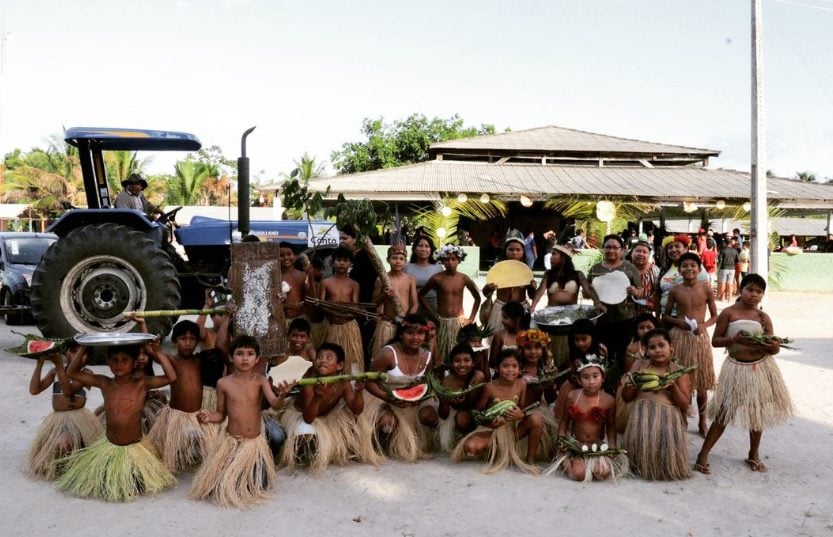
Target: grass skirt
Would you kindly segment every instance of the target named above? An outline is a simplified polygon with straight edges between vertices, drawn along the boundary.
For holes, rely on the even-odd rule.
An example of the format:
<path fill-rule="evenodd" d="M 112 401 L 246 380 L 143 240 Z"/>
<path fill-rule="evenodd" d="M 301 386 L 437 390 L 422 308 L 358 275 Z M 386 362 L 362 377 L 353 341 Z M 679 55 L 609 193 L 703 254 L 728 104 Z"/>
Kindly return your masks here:
<path fill-rule="evenodd" d="M 212 387 L 208 386 L 203 386 L 201 408 L 210 411 L 216 411 L 217 407 L 217 398 L 216 389 Z"/>
<path fill-rule="evenodd" d="M 712 346 L 708 333 L 704 329 L 697 336 L 690 331 L 672 328 L 670 332 L 671 342 L 674 349 L 672 358 L 681 366 L 697 366 L 696 370 L 688 374 L 691 381 L 692 389 L 697 391 L 697 395 L 705 395 L 708 390 L 713 390 L 716 384 Z"/>
<path fill-rule="evenodd" d="M 447 419 L 440 419 L 437 431 L 437 437 L 438 449 L 443 453 L 450 453 L 454 448 L 456 444 L 462 436 L 456 428 L 456 418 L 458 411 L 453 408 L 449 408 L 449 415 Z"/>
<path fill-rule="evenodd" d="M 39 427 L 28 455 L 28 468 L 30 476 L 52 480 L 59 476 L 59 468 L 55 461 L 92 444 L 101 436 L 103 429 L 100 422 L 92 412 L 85 408 L 73 410 L 54 412 L 48 415 Z"/>
<path fill-rule="evenodd" d="M 287 408 L 280 421 L 286 432 L 287 437 L 280 454 L 280 464 L 292 470 L 299 461 L 299 455 L 303 454 L 300 448 L 305 436 L 313 436 L 308 438 L 309 460 L 309 469 L 314 472 L 321 472 L 331 464 L 340 465 L 346 465 L 356 447 L 357 440 L 355 436 L 356 426 L 355 418 L 342 401 L 325 416 L 317 417 L 311 425 L 314 430 L 314 435 L 303 435 L 298 432 L 299 426 L 304 423 L 302 413 L 293 406 Z"/>
<path fill-rule="evenodd" d="M 426 457 L 426 451 L 432 451 L 435 443 L 435 433 L 420 423 L 418 414 L 422 407 L 436 405 L 436 401 L 430 399 L 412 407 L 402 408 L 391 405 L 372 395 L 367 395 L 365 399 L 364 411 L 357 417 L 358 427 L 357 457 L 362 462 L 378 465 L 382 463 L 386 454 L 393 458 L 407 462 L 413 462 Z M 381 416 L 388 411 L 392 412 L 395 418 L 396 425 L 390 433 L 381 432 L 378 422 Z"/>
<path fill-rule="evenodd" d="M 189 413 L 167 407 L 165 407 L 158 415 L 153 427 L 150 432 L 148 438 L 160 454 L 164 464 L 172 473 L 177 474 L 200 463 L 205 457 L 211 442 L 219 436 L 219 425 L 211 423 L 201 424 L 197 418 L 197 412 Z"/>
<path fill-rule="evenodd" d="M 562 371 L 570 366 L 569 354 L 568 337 L 567 335 L 551 335 L 550 352 L 551 357 L 559 371 Z"/>
<path fill-rule="evenodd" d="M 123 446 L 113 444 L 105 437 L 101 437 L 91 445 L 74 453 L 58 462 L 66 467 L 63 475 L 56 481 L 58 489 L 71 495 L 87 498 L 93 498 L 113 502 L 122 502 L 134 499 L 140 495 L 154 494 L 177 484 L 176 479 L 160 461 L 149 441 L 145 439 L 135 443 Z"/>
<path fill-rule="evenodd" d="M 717 388 L 709 405 L 708 416 L 722 425 L 728 425 L 733 422 L 752 431 L 761 431 L 778 425 L 794 414 L 794 409 L 780 370 L 773 357 L 767 356 L 754 362 L 740 362 L 728 357 L 722 367 Z"/>
<path fill-rule="evenodd" d="M 311 330 L 310 335 L 310 339 L 313 346 L 316 350 L 325 340 L 326 335 L 329 325 L 329 321 L 325 319 L 320 322 L 310 322 Z"/>
<path fill-rule="evenodd" d="M 382 348 L 395 337 L 397 328 L 395 324 L 387 320 L 379 318 L 376 323 L 376 327 L 371 342 L 371 357 L 375 357 Z"/>
<path fill-rule="evenodd" d="M 623 440 L 623 446 L 627 451 L 628 457 L 633 468 L 644 480 L 679 480 L 691 477 L 686 440 L 686 420 L 679 408 L 671 404 L 653 399 L 639 399 L 634 402 Z"/>
<path fill-rule="evenodd" d="M 479 426 L 475 430 L 464 437 L 456 446 L 450 456 L 451 462 L 458 463 L 465 460 L 468 456 L 464 448 L 465 443 L 470 437 L 483 433 L 490 433 L 489 447 L 486 453 L 486 465 L 482 472 L 486 474 L 491 474 L 503 470 L 512 464 L 525 473 L 536 474 L 540 473 L 540 467 L 526 463 L 518 449 L 516 430 L 514 423 L 508 423 L 495 429 Z"/>
<path fill-rule="evenodd" d="M 448 363 L 449 357 L 448 355 L 453 347 L 457 344 L 457 337 L 463 322 L 460 317 L 439 317 L 439 324 L 437 328 L 437 348 L 443 363 Z"/>
<path fill-rule="evenodd" d="M 325 338 L 326 342 L 334 343 L 340 345 L 343 349 L 345 353 L 345 365 L 344 369 L 345 373 L 357 373 L 364 372 L 364 353 L 361 334 L 357 321 L 353 320 L 343 324 L 329 324 Z"/>
<path fill-rule="evenodd" d="M 268 498 L 276 480 L 276 472 L 271 452 L 263 432 L 256 437 L 248 439 L 235 438 L 223 432 L 221 437 L 214 444 L 210 453 L 196 475 L 189 497 L 193 499 L 210 501 L 220 506 L 244 509 L 251 507 L 260 501 Z"/>
<path fill-rule="evenodd" d="M 605 473 L 614 481 L 620 478 L 625 477 L 629 474 L 629 461 L 626 454 L 621 453 L 613 457 L 603 456 L 576 456 L 564 453 L 560 456 L 548 467 L 544 473 L 546 475 L 550 475 L 561 468 L 566 475 L 568 471 L 568 464 L 571 464 L 573 460 L 580 459 L 584 460 L 585 469 L 583 482 L 591 482 L 594 478 L 594 473 Z"/>

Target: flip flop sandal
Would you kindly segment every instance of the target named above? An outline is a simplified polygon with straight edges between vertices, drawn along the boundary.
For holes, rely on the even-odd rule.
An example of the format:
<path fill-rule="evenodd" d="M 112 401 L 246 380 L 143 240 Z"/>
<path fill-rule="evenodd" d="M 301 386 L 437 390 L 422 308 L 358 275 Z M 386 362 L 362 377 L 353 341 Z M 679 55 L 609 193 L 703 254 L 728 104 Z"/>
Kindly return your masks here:
<path fill-rule="evenodd" d="M 750 468 L 752 471 L 757 472 L 764 473 L 768 471 L 767 467 L 759 460 L 746 459 L 745 462 Z"/>
<path fill-rule="evenodd" d="M 694 466 L 694 470 L 699 472 L 703 474 L 709 475 L 711 473 L 710 471 L 710 467 L 709 463 L 696 463 Z"/>

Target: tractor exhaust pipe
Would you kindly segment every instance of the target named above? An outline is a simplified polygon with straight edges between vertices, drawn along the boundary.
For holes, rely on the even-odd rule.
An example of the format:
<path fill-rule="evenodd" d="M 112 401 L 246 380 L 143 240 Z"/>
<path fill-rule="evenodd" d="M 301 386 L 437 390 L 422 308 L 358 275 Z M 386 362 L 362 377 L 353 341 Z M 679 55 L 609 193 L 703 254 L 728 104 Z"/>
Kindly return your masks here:
<path fill-rule="evenodd" d="M 256 129 L 255 125 L 244 132 L 241 139 L 241 156 L 237 159 L 238 173 L 238 230 L 243 238 L 250 233 L 250 207 L 249 203 L 250 197 L 250 172 L 249 159 L 246 155 L 246 138 Z"/>

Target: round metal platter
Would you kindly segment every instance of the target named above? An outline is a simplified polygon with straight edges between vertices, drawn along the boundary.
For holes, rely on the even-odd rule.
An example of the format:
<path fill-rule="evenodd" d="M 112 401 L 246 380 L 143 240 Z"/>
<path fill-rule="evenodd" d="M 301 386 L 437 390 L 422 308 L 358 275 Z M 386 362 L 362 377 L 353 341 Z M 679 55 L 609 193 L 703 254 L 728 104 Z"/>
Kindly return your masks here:
<path fill-rule="evenodd" d="M 130 345 L 139 345 L 151 342 L 157 337 L 153 334 L 141 333 L 111 333 L 93 332 L 91 333 L 79 334 L 74 337 L 75 342 L 81 345 L 94 347 L 105 346 Z"/>

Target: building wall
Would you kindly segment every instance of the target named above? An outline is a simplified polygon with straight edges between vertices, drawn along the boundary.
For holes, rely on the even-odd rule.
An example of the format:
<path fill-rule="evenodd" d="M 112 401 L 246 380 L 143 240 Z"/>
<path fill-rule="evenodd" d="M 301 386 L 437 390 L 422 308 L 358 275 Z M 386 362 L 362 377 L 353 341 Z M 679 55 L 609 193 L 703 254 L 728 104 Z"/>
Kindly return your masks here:
<path fill-rule="evenodd" d="M 770 260 L 770 285 L 775 289 L 794 291 L 829 292 L 833 290 L 833 253 L 802 253 L 794 256 L 783 253 L 772 253 Z"/>

